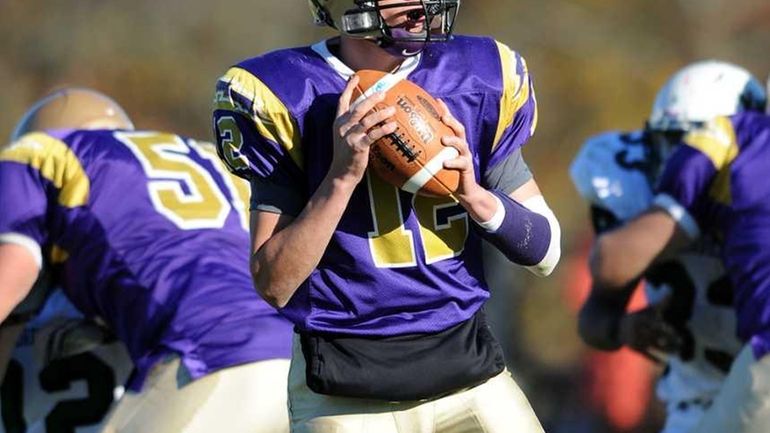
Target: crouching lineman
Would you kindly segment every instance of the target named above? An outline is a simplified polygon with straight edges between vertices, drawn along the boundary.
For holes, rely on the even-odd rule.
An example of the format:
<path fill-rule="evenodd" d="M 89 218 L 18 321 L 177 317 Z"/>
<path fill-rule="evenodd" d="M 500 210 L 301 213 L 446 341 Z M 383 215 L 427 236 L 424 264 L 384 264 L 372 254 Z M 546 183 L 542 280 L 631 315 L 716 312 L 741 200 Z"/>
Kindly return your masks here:
<path fill-rule="evenodd" d="M 655 134 L 657 143 L 666 157 L 650 209 L 618 228 L 607 232 L 598 238 L 591 259 L 591 269 L 596 292 L 612 297 L 635 280 L 655 261 L 692 247 L 701 239 L 711 237 L 716 240 L 725 269 L 734 289 L 733 304 L 737 316 L 737 335 L 744 344 L 712 403 L 691 431 L 697 433 L 727 432 L 736 433 L 765 433 L 770 422 L 770 407 L 767 403 L 770 386 L 770 286 L 770 185 L 765 179 L 770 162 L 770 117 L 762 113 L 761 87 L 748 78 L 744 82 L 742 102 L 750 108 L 734 115 L 706 118 L 695 124 L 680 121 L 690 114 L 676 109 L 653 114 L 651 120 L 658 118 L 669 125 L 667 134 Z M 705 102 L 691 105 L 694 112 L 705 107 L 707 96 L 700 92 L 690 95 Z M 704 92 L 716 91 L 725 77 L 716 77 L 715 87 Z M 671 92 L 667 97 L 676 106 L 677 93 Z M 679 125 L 677 133 L 673 135 L 674 125 Z"/>
<path fill-rule="evenodd" d="M 103 432 L 287 432 L 286 384 L 291 346 L 291 326 L 256 295 L 248 271 L 247 219 L 244 213 L 248 186 L 231 177 L 221 166 L 211 145 L 164 132 L 136 130 L 121 108 L 112 99 L 91 90 L 70 88 L 54 93 L 35 104 L 18 125 L 11 144 L 0 155 L 0 281 L 4 281 L 0 303 L 0 319 L 4 319 L 29 292 L 44 263 L 73 304 L 83 315 L 107 326 L 124 343 L 135 366 L 125 394 L 107 420 Z"/>
<path fill-rule="evenodd" d="M 732 308 L 732 285 L 722 266 L 714 240 L 704 236 L 700 241 L 668 260 L 661 260 L 645 272 L 645 290 L 652 307 L 625 315 L 627 303 L 637 284 L 631 284 L 623 291 L 610 292 L 596 286 L 581 310 L 579 332 L 588 344 L 603 350 L 613 350 L 625 345 L 651 356 L 656 349 L 677 350 L 667 358 L 666 369 L 657 386 L 657 396 L 666 405 L 667 415 L 663 433 L 686 433 L 692 431 L 714 399 L 734 358 L 742 346 L 735 334 L 735 314 Z M 688 126 L 705 122 L 716 116 L 761 109 L 765 104 L 766 97 L 758 81 L 742 68 L 722 62 L 709 61 L 692 64 L 674 75 L 658 94 L 647 130 L 628 133 L 612 132 L 599 135 L 587 141 L 571 166 L 572 179 L 581 195 L 590 203 L 594 227 L 598 234 L 613 228 L 647 210 L 653 199 L 652 183 L 662 155 L 651 139 L 659 143 L 662 136 L 678 133 Z M 675 120 L 668 113 L 680 113 Z"/>

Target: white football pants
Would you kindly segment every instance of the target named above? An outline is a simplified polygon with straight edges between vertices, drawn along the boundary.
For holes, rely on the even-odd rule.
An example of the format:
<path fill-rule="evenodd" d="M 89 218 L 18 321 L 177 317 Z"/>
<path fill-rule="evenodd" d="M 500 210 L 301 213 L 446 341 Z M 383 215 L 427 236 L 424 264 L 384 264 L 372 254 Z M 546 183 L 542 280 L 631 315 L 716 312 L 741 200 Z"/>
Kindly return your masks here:
<path fill-rule="evenodd" d="M 285 433 L 289 431 L 286 397 L 287 379 L 290 360 L 270 360 L 246 364 L 217 371 L 197 380 L 190 382 L 177 357 L 155 366 L 146 381 L 143 390 L 139 393 L 126 392 L 110 414 L 102 433 L 211 433 L 216 432 L 239 433 Z"/>
<path fill-rule="evenodd" d="M 759 360 L 755 360 L 752 348 L 747 344 L 742 350 L 734 362 L 721 390 L 692 433 L 766 433 L 770 431 L 770 355 L 766 355 Z"/>

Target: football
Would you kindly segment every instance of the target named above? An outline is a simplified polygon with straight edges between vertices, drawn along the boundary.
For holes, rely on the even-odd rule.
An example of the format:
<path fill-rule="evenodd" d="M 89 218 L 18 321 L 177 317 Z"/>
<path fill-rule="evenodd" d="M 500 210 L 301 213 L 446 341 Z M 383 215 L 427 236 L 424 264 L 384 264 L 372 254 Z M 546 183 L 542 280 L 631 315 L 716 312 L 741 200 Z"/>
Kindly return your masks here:
<path fill-rule="evenodd" d="M 360 81 L 353 93 L 353 105 L 359 103 L 369 96 L 380 91 L 385 92 L 385 100 L 376 106 L 375 111 L 393 105 L 397 110 L 392 119 L 397 123 L 397 131 L 380 139 L 371 146 L 369 165 L 377 175 L 395 186 L 411 193 L 432 196 L 451 196 L 456 190 L 459 183 L 459 171 L 443 169 L 443 162 L 455 158 L 460 154 L 455 148 L 443 145 L 441 141 L 442 137 L 455 135 L 453 131 L 441 121 L 440 108 L 436 100 L 418 85 L 395 75 L 373 70 L 364 70 L 357 72 Z"/>

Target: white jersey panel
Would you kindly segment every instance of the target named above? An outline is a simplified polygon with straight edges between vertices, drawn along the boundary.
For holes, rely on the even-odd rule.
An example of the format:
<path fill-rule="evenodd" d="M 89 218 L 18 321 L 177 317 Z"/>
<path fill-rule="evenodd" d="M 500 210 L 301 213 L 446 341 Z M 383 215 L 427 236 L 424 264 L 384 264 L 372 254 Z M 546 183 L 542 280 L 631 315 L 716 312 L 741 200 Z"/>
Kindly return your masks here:
<path fill-rule="evenodd" d="M 76 433 L 98 433 L 105 416 L 115 401 L 123 393 L 123 386 L 133 368 L 128 354 L 123 344 L 116 341 L 100 345 L 81 337 L 94 334 L 89 329 L 81 333 L 83 318 L 60 291 L 55 291 L 47 301 L 40 313 L 24 330 L 12 355 L 2 387 L 2 404 L 9 404 L 1 409 L 5 415 L 0 423 L 0 433 L 11 431 L 24 431 L 28 433 L 47 433 L 46 422 L 57 427 L 72 427 Z M 62 353 L 61 348 L 66 348 L 67 353 Z"/>
<path fill-rule="evenodd" d="M 660 273 L 666 275 L 657 281 L 646 281 L 645 291 L 650 302 L 654 303 L 671 294 L 677 321 L 682 321 L 685 343 L 684 352 L 670 358 L 667 371 L 660 379 L 657 386 L 658 397 L 665 402 L 697 401 L 710 401 L 720 388 L 731 362 L 741 349 L 742 344 L 736 335 L 736 316 L 730 302 L 732 290 L 721 261 L 717 256 L 704 251 L 682 253 Z"/>

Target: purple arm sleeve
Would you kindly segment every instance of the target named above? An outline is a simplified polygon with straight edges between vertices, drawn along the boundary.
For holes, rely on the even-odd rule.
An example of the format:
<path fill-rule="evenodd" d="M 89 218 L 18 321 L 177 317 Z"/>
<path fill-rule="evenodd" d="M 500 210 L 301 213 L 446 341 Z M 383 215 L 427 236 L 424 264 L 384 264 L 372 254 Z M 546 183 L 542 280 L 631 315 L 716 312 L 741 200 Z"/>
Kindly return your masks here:
<path fill-rule="evenodd" d="M 505 217 L 500 227 L 495 232 L 489 232 L 477 224 L 473 224 L 477 232 L 506 256 L 511 262 L 525 266 L 533 266 L 541 262 L 545 257 L 548 251 L 551 239 L 551 229 L 547 218 L 526 208 L 499 190 L 490 190 L 501 201 L 505 210 Z"/>

